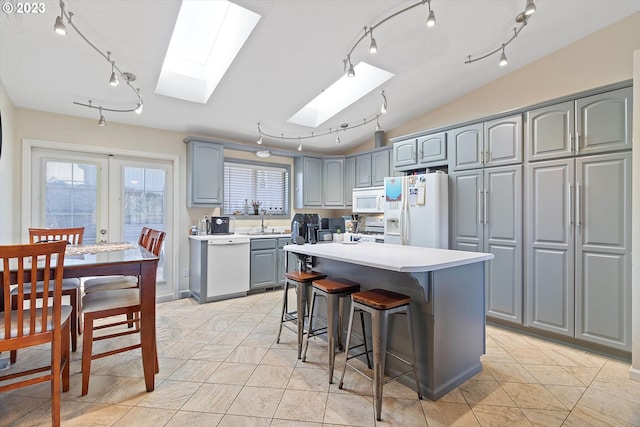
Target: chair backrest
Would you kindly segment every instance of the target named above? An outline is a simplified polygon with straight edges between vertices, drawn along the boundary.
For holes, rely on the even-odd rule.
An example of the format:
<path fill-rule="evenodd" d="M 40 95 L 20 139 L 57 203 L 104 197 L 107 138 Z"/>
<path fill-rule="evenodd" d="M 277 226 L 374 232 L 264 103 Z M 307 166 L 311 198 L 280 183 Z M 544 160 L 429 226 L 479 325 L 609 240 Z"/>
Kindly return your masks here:
<path fill-rule="evenodd" d="M 37 243 L 62 240 L 66 241 L 70 244 L 82 244 L 85 227 L 75 227 L 73 228 L 29 228 L 30 243 Z"/>
<path fill-rule="evenodd" d="M 140 234 L 138 242 L 139 245 L 147 247 L 146 246 L 149 234 L 149 232 L 151 229 L 147 227 L 143 227 Z"/>
<path fill-rule="evenodd" d="M 67 245 L 67 241 L 60 241 L 35 244 L 7 245 L 0 245 L 0 261 L 2 265 L 2 291 L 4 295 L 4 311 L 0 316 L 3 320 L 0 332 L 0 351 L 7 351 L 51 341 L 54 333 L 60 334 L 63 269 L 65 250 Z M 37 281 L 37 271 L 39 264 L 43 270 L 43 294 L 51 293 L 52 298 L 37 298 L 38 290 L 36 286 L 31 286 L 29 291 L 25 292 L 25 285 Z M 13 285 L 17 285 L 17 308 L 11 311 L 11 289 Z M 28 302 L 27 307 L 41 306 L 43 310 L 25 309 L 24 301 Z"/>
<path fill-rule="evenodd" d="M 143 245 L 148 251 L 152 252 L 155 256 L 159 256 L 166 233 L 162 231 L 151 229 L 150 228 L 147 237 L 147 242 Z"/>

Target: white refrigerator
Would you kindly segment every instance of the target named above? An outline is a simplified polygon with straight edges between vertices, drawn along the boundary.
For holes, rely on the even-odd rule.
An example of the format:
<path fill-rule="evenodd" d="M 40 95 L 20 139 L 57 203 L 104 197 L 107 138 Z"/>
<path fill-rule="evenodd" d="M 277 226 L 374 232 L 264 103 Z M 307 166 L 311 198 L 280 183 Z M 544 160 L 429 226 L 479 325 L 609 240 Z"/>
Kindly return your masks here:
<path fill-rule="evenodd" d="M 448 175 L 442 172 L 438 172 L 400 177 L 386 177 L 384 181 L 384 233 L 385 243 L 448 249 Z"/>

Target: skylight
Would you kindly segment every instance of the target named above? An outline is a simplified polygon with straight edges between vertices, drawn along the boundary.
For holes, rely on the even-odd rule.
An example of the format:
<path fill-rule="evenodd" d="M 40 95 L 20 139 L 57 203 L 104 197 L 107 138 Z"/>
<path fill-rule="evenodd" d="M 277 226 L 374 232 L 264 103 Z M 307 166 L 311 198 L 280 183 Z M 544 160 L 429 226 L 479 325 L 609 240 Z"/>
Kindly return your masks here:
<path fill-rule="evenodd" d="M 253 12 L 227 1 L 213 1 L 183 0 L 161 71 L 155 93 L 202 104 L 206 103 L 256 25 L 261 16 Z"/>
<path fill-rule="evenodd" d="M 345 74 L 338 80 L 291 117 L 287 121 L 291 123 L 314 128 L 317 127 L 333 116 L 358 100 L 394 76 L 394 74 L 371 65 L 364 62 L 360 62 L 355 67 L 355 76 L 349 77 Z"/>

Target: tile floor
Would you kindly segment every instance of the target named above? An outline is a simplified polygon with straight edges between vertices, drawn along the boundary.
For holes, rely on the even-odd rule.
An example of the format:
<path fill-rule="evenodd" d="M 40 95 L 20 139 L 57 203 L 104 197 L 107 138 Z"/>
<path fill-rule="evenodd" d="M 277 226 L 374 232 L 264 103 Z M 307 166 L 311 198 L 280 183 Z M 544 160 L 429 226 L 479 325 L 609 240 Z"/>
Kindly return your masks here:
<path fill-rule="evenodd" d="M 280 345 L 275 343 L 281 299 L 281 290 L 202 305 L 186 299 L 158 305 L 158 339 L 160 366 L 155 392 L 145 393 L 139 350 L 94 361 L 88 396 L 81 397 L 80 349 L 73 356 L 71 390 L 62 396 L 62 426 L 345 426 L 510 426 L 640 426 L 640 383 L 628 379 L 629 364 L 494 327 L 487 327 L 487 354 L 482 357 L 484 370 L 436 402 L 418 399 L 413 391 L 396 382 L 385 385 L 382 423 L 375 420 L 370 382 L 348 369 L 344 390 L 328 384 L 325 354 L 319 347 L 310 345 L 306 363 L 297 360 L 294 334 L 285 329 Z M 0 426 L 45 426 L 50 424 L 49 384 L 41 384 L 0 394 Z M 19 352 L 19 361 L 44 361 L 49 356 L 46 348 Z M 338 374 L 342 365 L 337 361 Z"/>

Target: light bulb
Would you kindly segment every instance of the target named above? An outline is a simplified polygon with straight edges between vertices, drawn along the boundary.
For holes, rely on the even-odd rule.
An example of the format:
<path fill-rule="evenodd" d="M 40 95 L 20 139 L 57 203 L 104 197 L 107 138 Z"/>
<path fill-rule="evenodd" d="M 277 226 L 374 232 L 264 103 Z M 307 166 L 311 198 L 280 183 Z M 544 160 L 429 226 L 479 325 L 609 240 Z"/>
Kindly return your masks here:
<path fill-rule="evenodd" d="M 430 10 L 427 21 L 427 27 L 434 27 L 436 23 L 435 15 L 433 11 L 434 10 Z"/>
<path fill-rule="evenodd" d="M 502 67 L 507 65 L 508 63 L 508 61 L 505 53 L 503 48 L 500 58 L 499 62 L 499 66 L 501 66 Z"/>
<path fill-rule="evenodd" d="M 369 49 L 369 51 L 372 55 L 373 54 L 377 53 L 378 50 L 377 45 L 375 38 L 374 39 L 371 32 L 371 41 Z"/>
<path fill-rule="evenodd" d="M 62 35 L 66 35 L 67 31 L 66 27 L 63 22 L 62 16 L 58 16 L 56 19 L 54 26 L 54 30 L 57 34 Z"/>
<path fill-rule="evenodd" d="M 119 82 L 117 77 L 114 71 L 112 71 L 109 81 L 109 83 L 110 85 L 115 87 L 119 85 Z"/>
<path fill-rule="evenodd" d="M 347 72 L 348 77 L 354 77 L 355 75 L 355 71 L 353 66 L 351 62 L 349 62 L 349 66 L 348 73 Z"/>
<path fill-rule="evenodd" d="M 143 105 L 142 103 L 138 103 L 138 104 L 135 110 L 134 110 L 136 114 L 141 114 L 143 109 Z"/>
<path fill-rule="evenodd" d="M 260 135 L 257 141 L 256 141 L 258 145 L 261 145 L 263 143 L 263 139 L 262 135 Z"/>
<path fill-rule="evenodd" d="M 106 125 L 106 121 L 104 117 L 101 112 L 99 121 L 98 123 L 100 127 L 104 127 Z"/>
<path fill-rule="evenodd" d="M 536 7 L 533 1 L 534 0 L 527 0 L 527 2 L 526 7 L 524 12 L 527 16 L 531 15 L 536 12 Z"/>
<path fill-rule="evenodd" d="M 300 143 L 297 149 L 297 151 L 302 151 L 302 143 Z"/>

